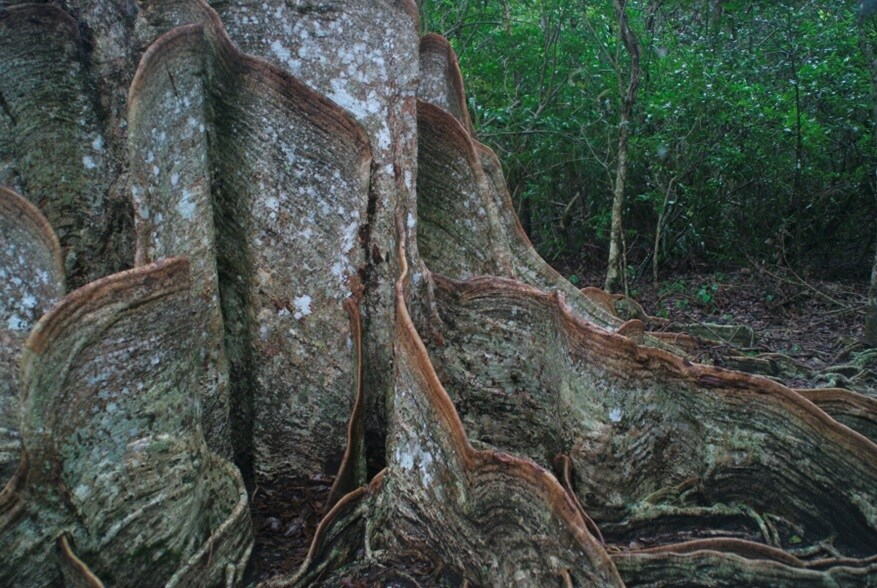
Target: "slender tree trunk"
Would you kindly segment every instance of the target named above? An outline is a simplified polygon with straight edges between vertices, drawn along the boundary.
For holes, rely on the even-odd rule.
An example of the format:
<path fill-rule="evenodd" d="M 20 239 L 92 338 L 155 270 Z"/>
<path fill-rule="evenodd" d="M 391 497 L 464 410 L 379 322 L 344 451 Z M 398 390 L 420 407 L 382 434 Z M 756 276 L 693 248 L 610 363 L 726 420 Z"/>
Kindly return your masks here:
<path fill-rule="evenodd" d="M 800 85 L 798 77 L 797 45 L 793 43 L 790 56 L 791 80 L 794 86 L 795 116 L 795 157 L 792 194 L 792 222 L 794 227 L 791 263 L 797 265 L 801 263 L 802 245 L 803 210 L 804 206 L 802 200 L 803 144 L 802 116 L 801 105 Z"/>
<path fill-rule="evenodd" d="M 674 175 L 670 180 L 666 189 L 660 213 L 657 220 L 652 260 L 652 275 L 654 283 L 658 283 L 658 272 L 660 260 L 661 245 L 664 235 L 664 231 L 669 213 L 669 204 L 671 195 L 673 194 L 678 176 Z"/>
<path fill-rule="evenodd" d="M 617 160 L 617 169 L 613 194 L 610 242 L 607 274 L 604 289 L 610 292 L 617 292 L 621 290 L 624 278 L 622 268 L 623 263 L 622 230 L 623 232 L 622 221 L 624 202 L 624 190 L 626 182 L 628 165 L 629 119 L 626 108 L 622 111 Z"/>
<path fill-rule="evenodd" d="M 860 47 L 868 63 L 871 78 L 872 100 L 872 118 L 874 125 L 872 129 L 872 143 L 873 155 L 877 158 L 877 57 L 874 50 L 874 38 L 875 34 L 874 15 L 877 10 L 877 3 L 871 1 L 862 3 L 862 9 L 859 20 L 859 39 Z M 864 336 L 866 345 L 877 348 L 877 251 L 875 251 L 875 257 L 868 296 L 868 301 Z M 877 165 L 875 165 L 874 173 L 870 180 L 872 188 L 877 195 Z"/>
<path fill-rule="evenodd" d="M 875 250 L 875 256 L 871 276 L 871 281 L 868 296 L 868 303 L 865 333 L 865 344 L 871 347 L 877 347 L 877 250 Z"/>
<path fill-rule="evenodd" d="M 639 42 L 630 27 L 626 11 L 627 0 L 614 0 L 620 40 L 630 57 L 630 71 L 626 90 L 622 92 L 619 127 L 616 176 L 613 194 L 612 213 L 609 254 L 606 280 L 604 289 L 610 292 L 617 292 L 622 289 L 624 280 L 623 269 L 624 254 L 622 242 L 624 198 L 628 169 L 628 155 L 631 123 L 641 74 L 641 50 Z M 619 85 L 621 85 L 621 66 L 620 59 L 615 63 L 619 73 Z"/>

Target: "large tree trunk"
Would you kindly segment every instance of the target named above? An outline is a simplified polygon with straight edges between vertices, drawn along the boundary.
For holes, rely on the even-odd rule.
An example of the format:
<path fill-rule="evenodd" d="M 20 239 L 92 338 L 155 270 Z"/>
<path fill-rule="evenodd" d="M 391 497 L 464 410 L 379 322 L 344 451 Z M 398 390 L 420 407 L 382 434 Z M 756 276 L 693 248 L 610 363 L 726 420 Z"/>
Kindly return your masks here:
<path fill-rule="evenodd" d="M 360 581 L 428 585 L 861 585 L 877 575 L 877 453 L 874 402 L 849 392 L 801 393 L 772 381 L 690 362 L 671 337 L 649 335 L 639 320 L 621 321 L 597 293 L 582 294 L 537 256 L 518 222 L 496 156 L 475 140 L 455 56 L 445 40 L 433 34 L 418 40 L 417 8 L 407 0 L 354 0 L 342 3 L 151 0 L 146 2 L 30 4 L 0 8 L 0 167 L 12 189 L 0 189 L 0 434 L 0 472 L 15 472 L 0 496 L 0 582 L 4 585 L 239 585 L 254 539 L 244 478 L 261 488 L 289 478 L 334 476 L 329 505 L 299 571 L 270 579 L 269 585 L 357 585 Z M 67 284 L 92 280 L 64 297 L 66 255 Z M 97 229 L 106 247 L 90 242 Z M 128 259 L 137 267 L 114 273 Z"/>

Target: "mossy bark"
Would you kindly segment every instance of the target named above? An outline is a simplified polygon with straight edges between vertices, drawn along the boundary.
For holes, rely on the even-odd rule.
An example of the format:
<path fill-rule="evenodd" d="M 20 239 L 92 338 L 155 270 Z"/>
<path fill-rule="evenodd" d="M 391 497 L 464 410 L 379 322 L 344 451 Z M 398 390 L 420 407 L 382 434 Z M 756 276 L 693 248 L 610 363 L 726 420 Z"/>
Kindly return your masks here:
<path fill-rule="evenodd" d="M 109 276 L 70 293 L 41 318 L 25 342 L 21 367 L 20 419 L 23 460 L 0 498 L 0 543 L 3 555 L 0 578 L 4 584 L 34 586 L 58 583 L 61 564 L 67 575 L 94 576 L 114 584 L 176 584 L 175 578 L 198 577 L 213 582 L 242 577 L 252 538 L 244 484 L 237 469 L 208 451 L 199 425 L 196 397 L 197 373 L 190 368 L 200 349 L 192 344 L 190 334 L 203 328 L 204 313 L 199 311 L 192 296 L 188 261 L 174 259 Z M 63 536 L 67 547 L 56 551 L 55 541 Z"/>
<path fill-rule="evenodd" d="M 578 291 L 537 256 L 515 218 L 497 157 L 474 137 L 455 55 L 441 36 L 417 37 L 417 6 L 406 0 L 327 2 L 153 0 L 0 8 L 2 126 L 16 131 L 0 139 L 0 172 L 59 228 L 61 249 L 52 243 L 47 223 L 0 206 L 0 224 L 24 253 L 0 254 L 0 270 L 34 283 L 31 269 L 54 268 L 52 285 L 34 305 L 22 284 L 0 288 L 4 321 L 25 307 L 36 324 L 26 341 L 0 330 L 2 370 L 24 355 L 18 402 L 23 459 L 0 497 L 0 582 L 13 585 L 129 583 L 179 586 L 240 582 L 253 537 L 241 472 L 259 484 L 287 476 L 337 474 L 326 514 L 298 573 L 270 580 L 268 585 L 337 585 L 361 580 L 446 585 L 815 585 L 872 583 L 877 573 L 877 446 L 873 441 L 875 404 L 848 390 L 796 391 L 766 379 L 689 362 L 683 352 L 697 337 L 647 333 L 643 316 L 619 316 L 619 300 L 604 293 Z M 130 198 L 133 221 L 106 228 L 108 211 L 120 192 Z M 62 294 L 61 251 L 67 254 L 67 279 L 91 281 L 50 307 Z M 405 562 L 413 555 L 429 562 L 430 575 L 416 579 Z M 94 280 L 130 257 L 139 267 Z M 28 106 L 43 102 L 56 115 L 38 120 Z M 44 47 L 32 48 L 47 30 L 54 36 Z"/>
<path fill-rule="evenodd" d="M 63 261 L 58 239 L 47 220 L 34 205 L 10 189 L 0 186 L 0 235 L 4 236 L 0 244 L 0 480 L 8 480 L 16 470 L 20 452 L 19 415 L 20 411 L 19 390 L 19 362 L 21 350 L 29 332 L 40 317 L 64 295 L 65 285 Z"/>

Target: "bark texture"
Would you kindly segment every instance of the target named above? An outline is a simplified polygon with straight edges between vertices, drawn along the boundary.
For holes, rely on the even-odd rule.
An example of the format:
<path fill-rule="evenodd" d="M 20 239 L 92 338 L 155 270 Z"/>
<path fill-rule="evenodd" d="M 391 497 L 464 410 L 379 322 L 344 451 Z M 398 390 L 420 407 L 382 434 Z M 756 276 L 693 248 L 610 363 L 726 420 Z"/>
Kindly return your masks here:
<path fill-rule="evenodd" d="M 133 254 L 130 227 L 130 209 L 121 180 L 125 164 L 124 113 L 126 89 L 136 63 L 131 46 L 136 43 L 132 30 L 134 7 L 125 3 L 71 2 L 67 10 L 52 4 L 31 4 L 6 0 L 0 3 L 0 49 L 5 65 L 0 70 L 0 131 L 0 183 L 11 187 L 40 208 L 58 234 L 63 249 L 65 265 L 71 284 L 78 286 L 130 264 Z"/>
<path fill-rule="evenodd" d="M 22 346 L 30 330 L 39 318 L 63 296 L 65 287 L 63 263 L 58 239 L 48 222 L 36 207 L 10 189 L 0 186 L 0 278 L 0 479 L 7 480 L 13 475 L 17 466 L 20 450 L 19 427 L 18 363 Z"/>
<path fill-rule="evenodd" d="M 0 179 L 25 195 L 0 189 L 0 370 L 3 446 L 7 458 L 20 434 L 21 462 L 0 496 L 0 583 L 7 585 L 240 585 L 253 540 L 243 476 L 258 484 L 288 477 L 336 475 L 325 514 L 299 572 L 267 581 L 268 585 L 356 585 L 359 581 L 427 585 L 868 585 L 877 579 L 877 413 L 874 400 L 844 389 L 796 391 L 764 378 L 692 363 L 685 356 L 698 336 L 648 333 L 649 319 L 630 299 L 575 288 L 538 257 L 518 224 L 496 155 L 475 140 L 457 61 L 447 41 L 433 34 L 418 39 L 416 6 L 405 0 L 330 2 L 153 0 L 13 6 L 0 0 L 0 111 Z M 89 283 L 62 298 L 66 280 Z M 426 562 L 429 573 L 416 575 L 410 561 Z M 138 267 L 114 273 L 128 259 Z"/>
<path fill-rule="evenodd" d="M 277 68 L 241 53 L 229 40 L 215 14 L 204 12 L 204 23 L 179 26 L 159 38 L 142 61 L 130 92 L 130 150 L 146 156 L 132 161 L 131 188 L 137 209 L 138 261 L 185 253 L 192 259 L 203 302 L 211 311 L 211 326 L 206 336 L 210 353 L 201 360 L 208 368 L 202 395 L 207 436 L 219 450 L 233 431 L 238 463 L 250 463 L 260 479 L 337 470 L 343 450 L 347 419 L 353 402 L 356 363 L 344 300 L 362 290 L 356 270 L 364 264 L 364 250 L 356 243 L 360 228 L 366 225 L 370 155 L 366 134 L 343 110 Z"/>
<path fill-rule="evenodd" d="M 213 3 L 231 38 L 245 51 L 266 60 L 297 77 L 350 113 L 368 137 L 371 153 L 368 201 L 359 203 L 366 206 L 367 218 L 358 225 L 355 238 L 365 257 L 365 262 L 355 267 L 362 284 L 361 310 L 363 334 L 362 347 L 363 363 L 371 367 L 363 371 L 363 405 L 365 434 L 375 442 L 367 444 L 369 469 L 374 474 L 385 464 L 383 449 L 386 426 L 386 399 L 392 388 L 394 321 L 394 285 L 399 273 L 396 249 L 398 239 L 408 242 L 414 265 L 420 265 L 415 234 L 417 165 L 416 99 L 419 79 L 417 6 L 410 0 L 353 0 L 345 2 L 246 1 Z M 308 196 L 312 206 L 323 206 L 314 199 L 323 199 L 331 207 L 335 194 L 320 187 L 318 194 Z M 322 271 L 331 270 L 340 259 L 325 258 Z"/>
<path fill-rule="evenodd" d="M 867 310 L 865 330 L 865 339 L 866 345 L 873 347 L 877 347 L 877 251 L 875 251 L 875 259 L 872 271 L 870 285 L 868 293 Z"/>
<path fill-rule="evenodd" d="M 92 575 L 110 583 L 189 585 L 241 579 L 251 542 L 247 497 L 240 474 L 232 465 L 208 451 L 199 424 L 195 392 L 197 380 L 191 366 L 197 352 L 188 333 L 199 331 L 203 314 L 193 307 L 187 261 L 178 258 L 103 278 L 71 293 L 41 318 L 25 342 L 22 363 L 20 424 L 24 456 L 15 475 L 0 496 L 0 543 L 4 557 L 0 578 L 5 585 L 33 586 L 58 583 L 62 566 L 66 576 Z M 65 546 L 56 553 L 55 540 L 64 536 Z"/>
<path fill-rule="evenodd" d="M 625 195 L 625 189 L 629 164 L 628 159 L 629 143 L 633 118 L 633 111 L 636 101 L 641 73 L 641 47 L 639 41 L 629 25 L 626 0 L 613 0 L 618 30 L 619 44 L 623 46 L 630 59 L 629 79 L 625 88 L 622 79 L 621 51 L 616 51 L 615 65 L 620 99 L 615 183 L 613 191 L 609 255 L 607 262 L 607 273 L 604 289 L 611 293 L 626 289 L 627 279 L 624 273 L 626 269 L 626 255 L 622 225 Z"/>

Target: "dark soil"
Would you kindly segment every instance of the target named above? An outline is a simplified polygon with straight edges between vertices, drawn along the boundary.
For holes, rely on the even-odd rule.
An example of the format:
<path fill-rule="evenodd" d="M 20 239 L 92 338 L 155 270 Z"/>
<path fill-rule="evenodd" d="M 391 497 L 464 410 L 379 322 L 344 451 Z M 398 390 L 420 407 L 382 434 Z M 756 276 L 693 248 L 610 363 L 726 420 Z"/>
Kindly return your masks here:
<path fill-rule="evenodd" d="M 673 330 L 671 325 L 698 322 L 748 325 L 756 333 L 756 349 L 781 353 L 817 371 L 844 360 L 847 353 L 862 344 L 867 288 L 866 281 L 831 281 L 802 277 L 784 268 L 763 267 L 720 272 L 698 273 L 681 273 L 665 276 L 655 285 L 649 278 L 629 285 L 629 295 L 639 302 L 648 314 L 672 320 L 667 330 Z M 604 277 L 601 273 L 578 274 L 582 286 L 595 285 L 601 288 Z"/>
<path fill-rule="evenodd" d="M 253 550 L 244 585 L 254 585 L 271 578 L 291 576 L 297 571 L 306 558 L 312 540 L 325 511 L 325 506 L 333 480 L 329 477 L 317 477 L 309 479 L 284 479 L 269 485 L 250 487 L 251 509 L 255 538 Z M 411 587 L 461 585 L 461 580 L 450 575 L 448 570 L 436 569 L 430 561 L 409 552 L 392 561 L 362 562 L 349 568 L 346 575 L 337 578 L 337 585 L 348 588 L 369 588 L 381 586 Z"/>
<path fill-rule="evenodd" d="M 284 479 L 266 486 L 256 486 L 250 489 L 250 499 L 255 541 L 248 571 L 247 584 L 260 582 L 276 576 L 292 575 L 304 560 L 317 527 L 323 515 L 327 497 L 333 480 L 327 477 L 318 477 L 310 479 Z"/>

